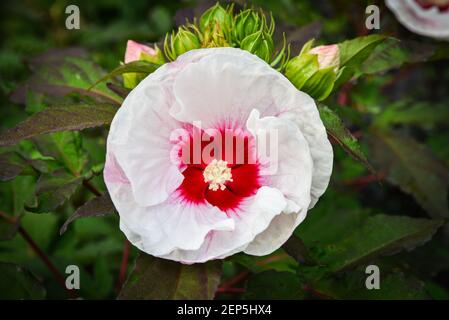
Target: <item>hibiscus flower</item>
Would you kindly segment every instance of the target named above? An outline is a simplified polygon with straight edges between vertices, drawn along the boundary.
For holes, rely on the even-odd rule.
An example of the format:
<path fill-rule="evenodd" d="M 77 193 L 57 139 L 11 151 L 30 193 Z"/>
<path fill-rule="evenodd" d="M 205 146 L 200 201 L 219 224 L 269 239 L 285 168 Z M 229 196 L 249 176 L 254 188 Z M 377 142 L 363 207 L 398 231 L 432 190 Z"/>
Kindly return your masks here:
<path fill-rule="evenodd" d="M 107 142 L 107 156 L 104 173 L 105 182 L 120 217 L 120 227 L 131 243 L 148 254 L 185 263 L 204 262 L 213 259 L 221 259 L 239 252 L 255 255 L 266 255 L 278 249 L 291 235 L 327 188 L 332 170 L 333 152 L 314 100 L 294 87 L 290 81 L 255 55 L 236 48 L 210 48 L 192 50 L 165 64 L 147 77 L 128 95 L 112 122 Z"/>
<path fill-rule="evenodd" d="M 412 32 L 425 36 L 449 40 L 449 0 L 386 0 L 386 4 L 393 12 L 401 23 Z"/>

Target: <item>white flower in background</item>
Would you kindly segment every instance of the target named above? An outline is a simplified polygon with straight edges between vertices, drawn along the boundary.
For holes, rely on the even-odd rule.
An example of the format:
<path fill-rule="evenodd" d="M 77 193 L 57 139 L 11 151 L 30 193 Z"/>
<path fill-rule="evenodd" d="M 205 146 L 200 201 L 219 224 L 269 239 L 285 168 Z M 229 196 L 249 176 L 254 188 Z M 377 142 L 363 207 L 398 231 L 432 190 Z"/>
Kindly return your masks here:
<path fill-rule="evenodd" d="M 230 48 L 211 48 L 190 51 L 178 57 L 174 62 L 165 64 L 147 77 L 129 94 L 113 120 L 107 142 L 107 156 L 104 173 L 105 182 L 120 216 L 120 228 L 134 245 L 148 254 L 185 263 L 204 262 L 211 259 L 221 259 L 239 252 L 255 255 L 266 255 L 279 248 L 291 235 L 328 186 L 333 164 L 333 151 L 313 99 L 293 86 L 290 81 L 258 57 L 240 49 Z M 212 159 L 194 162 L 189 151 L 195 149 L 195 132 L 204 132 L 214 141 L 221 134 L 230 134 L 234 153 L 245 152 L 244 162 L 239 162 L 231 155 L 212 153 Z M 277 134 L 277 157 L 264 157 L 255 142 L 266 131 Z M 198 146 L 203 153 L 208 145 L 200 142 Z M 184 132 L 175 139 L 173 132 Z"/>
<path fill-rule="evenodd" d="M 412 32 L 425 36 L 449 40 L 449 0 L 386 0 L 386 4 L 394 13 L 399 21 Z"/>

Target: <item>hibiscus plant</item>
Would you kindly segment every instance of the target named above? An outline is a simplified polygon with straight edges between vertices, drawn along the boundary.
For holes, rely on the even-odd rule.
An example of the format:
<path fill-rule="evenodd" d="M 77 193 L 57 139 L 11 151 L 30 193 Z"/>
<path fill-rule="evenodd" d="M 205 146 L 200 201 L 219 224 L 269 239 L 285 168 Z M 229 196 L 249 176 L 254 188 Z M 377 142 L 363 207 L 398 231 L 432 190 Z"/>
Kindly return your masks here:
<path fill-rule="evenodd" d="M 47 293 L 55 296 L 136 299 L 211 299 L 215 297 L 321 299 L 368 298 L 448 298 L 448 293 L 431 275 L 448 268 L 449 257 L 442 244 L 447 243 L 448 193 L 449 172 L 446 166 L 448 154 L 436 146 L 447 142 L 448 105 L 399 98 L 395 100 L 387 93 L 404 71 L 431 60 L 435 64 L 449 57 L 448 47 L 444 42 L 428 40 L 424 43 L 373 30 L 342 41 L 326 42 L 318 36 L 318 27 L 314 23 L 293 30 L 283 27 L 271 12 L 252 6 L 216 3 L 185 20 L 154 43 L 132 39 L 118 43 L 126 55 L 107 73 L 81 48 L 52 49 L 28 60 L 32 75 L 11 91 L 10 100 L 26 106 L 26 117 L 9 121 L 0 133 L 0 187 L 7 200 L 0 202 L 0 236 L 6 245 L 0 245 L 0 279 L 14 288 L 19 280 L 27 285 L 17 289 L 15 297 L 40 298 L 46 296 L 40 280 L 24 269 L 15 269 L 22 261 L 5 252 L 23 237 L 57 280 L 45 279 Z M 409 22 L 407 1 L 385 1 L 403 25 L 420 34 L 441 39 L 448 38 L 449 25 L 445 4 L 430 9 L 445 30 Z M 61 291 L 63 273 L 69 265 L 82 266 L 80 289 Z M 447 132 L 425 145 L 414 138 L 414 132 L 430 135 L 443 125 Z M 381 286 L 370 291 L 369 266 L 381 273 Z M 413 10 L 429 10 L 429 6 L 413 0 Z M 112 289 L 111 268 L 119 275 L 118 284 Z M 408 203 L 416 209 L 417 215 L 407 215 Z M 43 236 L 58 231 L 58 241 Z M 429 149 L 437 150 L 439 160 Z"/>

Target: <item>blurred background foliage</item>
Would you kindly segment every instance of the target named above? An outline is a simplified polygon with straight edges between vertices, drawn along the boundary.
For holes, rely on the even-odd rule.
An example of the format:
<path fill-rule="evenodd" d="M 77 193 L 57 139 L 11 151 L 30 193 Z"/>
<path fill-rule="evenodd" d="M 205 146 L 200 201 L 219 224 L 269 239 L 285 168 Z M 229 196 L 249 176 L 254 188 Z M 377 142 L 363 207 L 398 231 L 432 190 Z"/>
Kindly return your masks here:
<path fill-rule="evenodd" d="M 290 244 L 267 257 L 253 257 L 239 254 L 225 261 L 217 298 L 256 299 L 260 298 L 313 299 L 449 299 L 449 233 L 444 225 L 448 218 L 449 110 L 447 95 L 449 79 L 449 63 L 447 59 L 414 63 L 400 51 L 394 58 L 402 67 L 380 73 L 374 72 L 344 85 L 327 100 L 326 104 L 342 117 L 349 130 L 360 140 L 362 148 L 378 174 L 374 174 L 350 157 L 336 143 L 334 170 L 329 189 L 295 233 L 303 241 L 293 247 L 303 246 L 300 257 L 291 256 Z M 0 298 L 66 299 L 75 297 L 63 289 L 57 275 L 44 263 L 47 258 L 63 276 L 67 265 L 78 265 L 81 271 L 81 289 L 74 295 L 87 299 L 115 298 L 125 277 L 123 264 L 129 274 L 138 250 L 128 247 L 119 228 L 117 215 L 84 218 L 74 221 L 62 236 L 58 230 L 81 204 L 105 191 L 101 175 L 107 130 L 89 129 L 81 133 L 65 132 L 42 136 L 15 146 L 0 148 L 0 165 L 3 175 L 0 184 L 0 211 L 7 214 L 0 223 Z M 18 97 L 16 89 L 40 67 L 39 60 L 27 64 L 33 57 L 55 48 L 79 47 L 87 50 L 91 59 L 104 70 L 112 70 L 122 61 L 128 39 L 144 42 L 158 42 L 171 29 L 215 2 L 197 1 L 102 0 L 94 1 L 2 1 L 0 13 L 0 130 L 9 128 L 53 102 L 39 92 L 27 91 Z M 366 6 L 375 2 L 381 9 L 381 33 L 417 42 L 421 48 L 436 42 L 412 34 L 402 27 L 381 1 L 307 0 L 258 0 L 250 3 L 273 13 L 279 29 L 286 31 L 296 49 L 313 36 L 322 44 L 336 43 L 369 33 L 364 27 Z M 374 263 L 381 268 L 381 290 L 365 289 L 365 267 Z M 81 30 L 65 29 L 65 7 L 70 4 L 78 4 L 81 14 Z M 57 204 L 48 194 L 52 192 L 51 184 L 65 181 L 65 190 L 59 191 Z M 102 72 L 91 65 L 83 65 L 90 78 L 98 79 Z M 22 159 L 10 159 L 15 151 L 33 162 L 22 163 Z M 36 166 L 45 166 L 40 177 L 36 172 Z M 45 258 L 31 246 L 27 234 Z M 63 172 L 48 178 L 45 172 Z M 365 68 L 376 68 L 375 60 Z M 237 5 L 245 6 L 244 1 L 236 1 Z"/>

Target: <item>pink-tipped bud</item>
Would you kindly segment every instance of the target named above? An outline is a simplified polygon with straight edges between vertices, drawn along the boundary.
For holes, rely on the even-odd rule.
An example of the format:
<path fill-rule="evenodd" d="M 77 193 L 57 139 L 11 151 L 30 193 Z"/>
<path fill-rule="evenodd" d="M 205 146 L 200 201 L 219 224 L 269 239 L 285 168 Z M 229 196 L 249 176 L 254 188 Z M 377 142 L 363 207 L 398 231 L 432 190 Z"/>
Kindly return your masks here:
<path fill-rule="evenodd" d="M 146 54 L 151 56 L 155 56 L 156 54 L 156 50 L 150 47 L 132 40 L 128 40 L 125 55 L 125 63 L 128 63 L 134 61 L 140 60 L 142 52 Z"/>
<path fill-rule="evenodd" d="M 340 62 L 340 54 L 338 45 L 333 44 L 335 45 L 325 45 L 316 47 L 312 49 L 307 53 L 311 54 L 315 54 L 318 56 L 318 60 L 319 68 L 322 69 L 326 68 L 333 67 L 337 70 L 338 70 Z"/>

